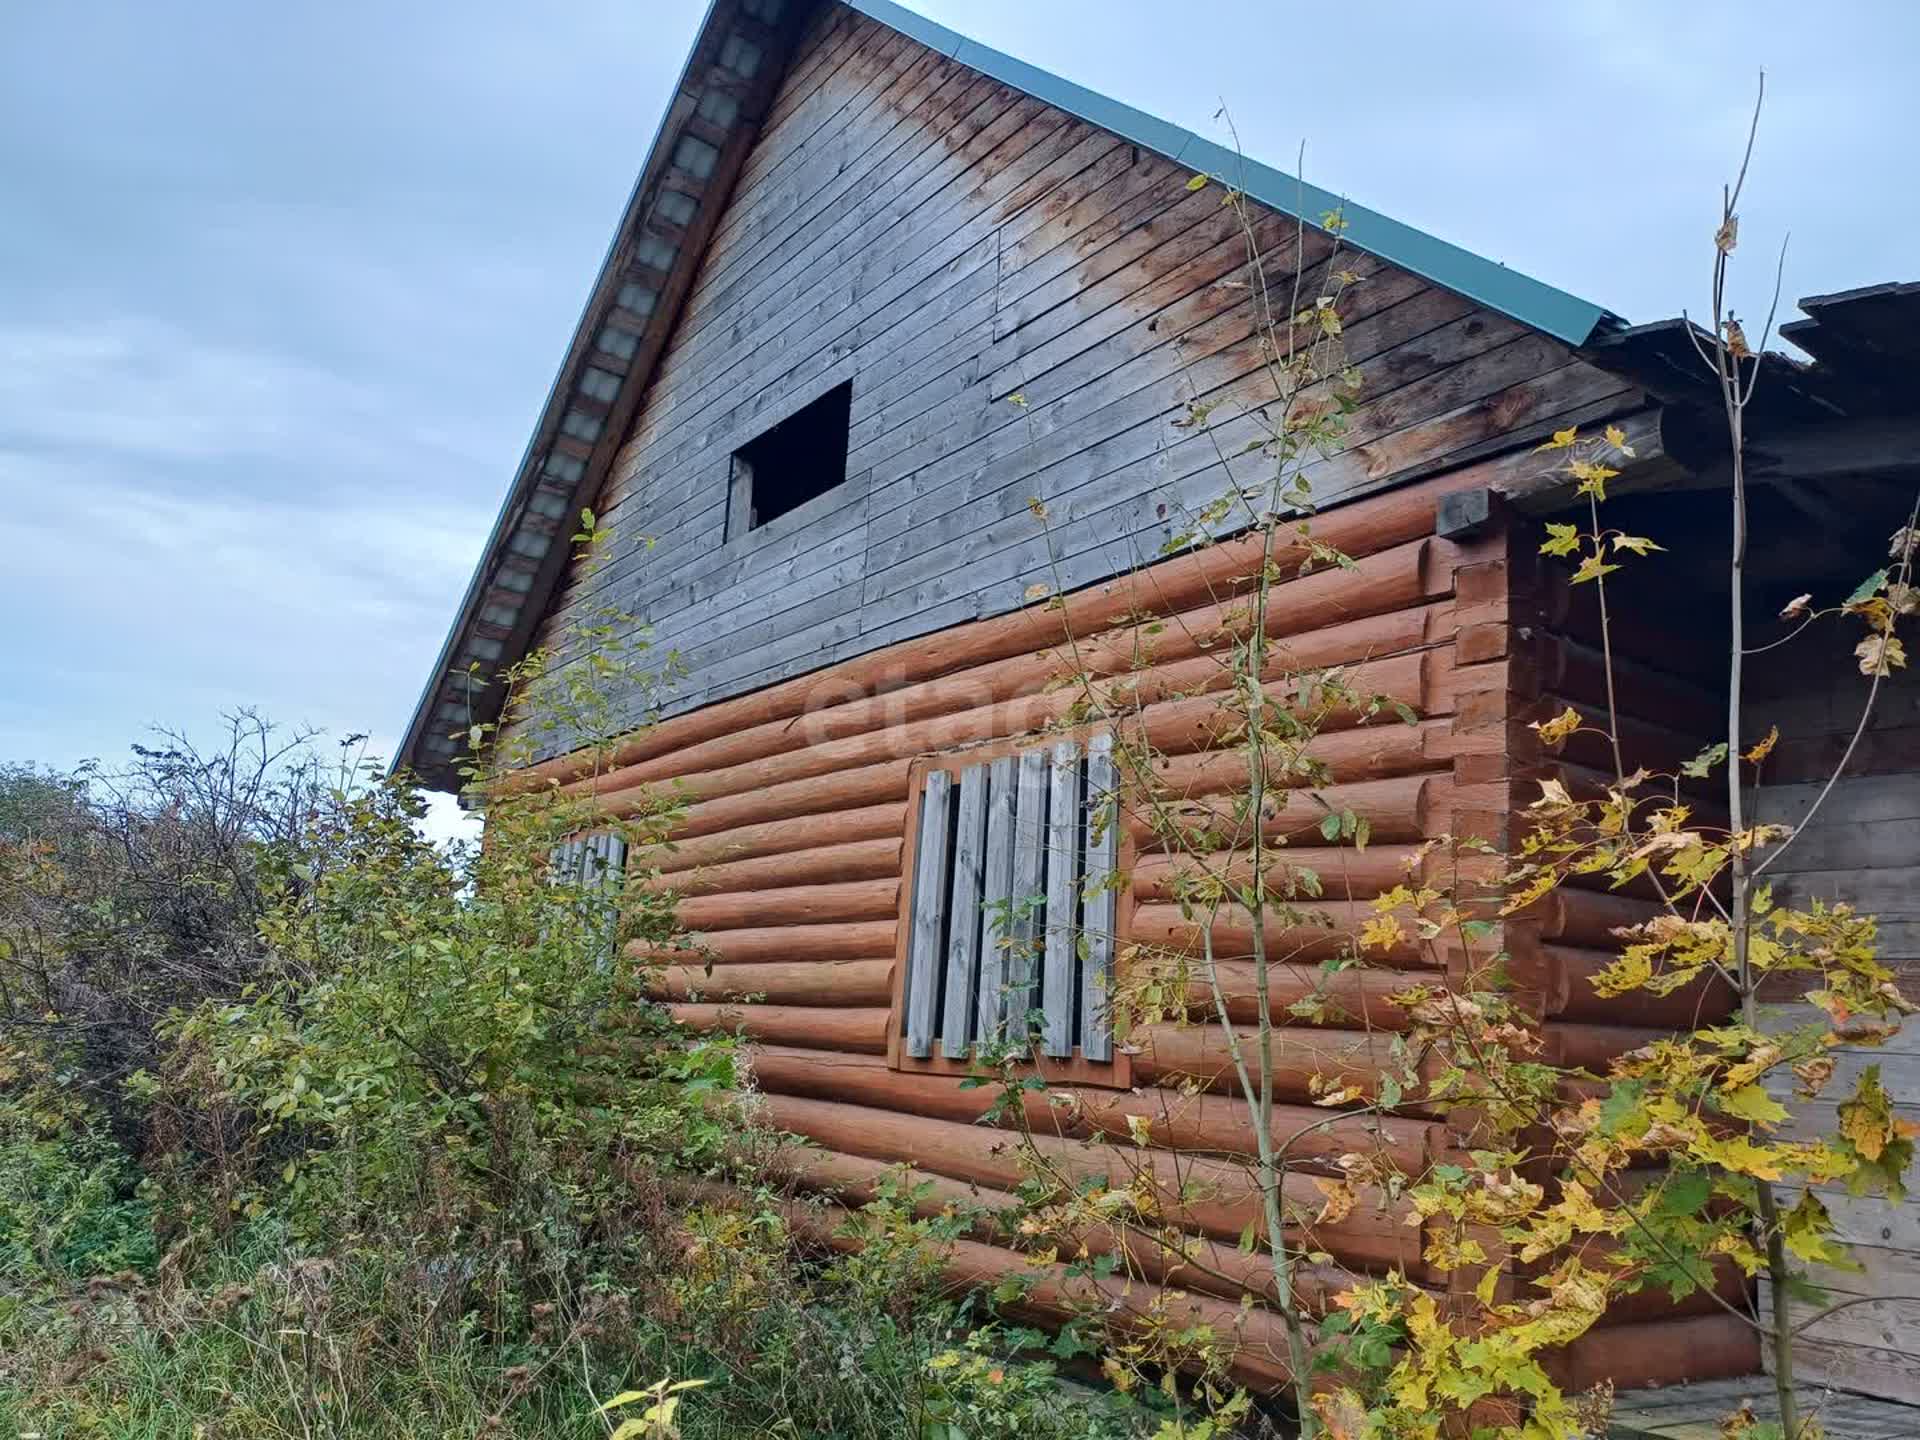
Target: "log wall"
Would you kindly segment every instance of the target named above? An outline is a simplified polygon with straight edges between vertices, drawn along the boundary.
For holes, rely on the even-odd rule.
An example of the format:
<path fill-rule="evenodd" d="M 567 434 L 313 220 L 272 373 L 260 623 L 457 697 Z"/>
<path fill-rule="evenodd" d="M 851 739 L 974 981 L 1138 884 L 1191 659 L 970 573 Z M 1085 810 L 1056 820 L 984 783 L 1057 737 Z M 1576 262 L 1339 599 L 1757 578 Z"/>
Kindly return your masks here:
<path fill-rule="evenodd" d="M 1205 653 L 1258 555 L 1246 541 L 1185 554 L 1043 605 L 949 629 L 663 722 L 620 746 L 612 770 L 586 778 L 550 761 L 526 778 L 563 784 L 620 814 L 649 786 L 676 785 L 692 801 L 663 882 L 677 891 L 700 953 L 655 952 L 654 994 L 692 1027 L 746 1035 L 772 1123 L 815 1143 L 790 1162 L 803 1185 L 835 1193 L 896 1162 L 991 1200 L 1022 1179 L 1012 1148 L 980 1124 L 996 1095 L 933 1070 L 890 1064 L 903 873 L 915 761 L 1041 733 L 1067 717 L 1065 638 L 1080 637 L 1075 664 L 1100 676 L 1165 754 L 1158 783 L 1196 805 L 1224 804 L 1243 779 L 1207 722 L 1219 668 Z M 1324 809 L 1297 792 L 1262 824 L 1321 872 L 1339 930 L 1351 934 L 1421 840 L 1452 832 L 1504 836 L 1526 772 L 1525 722 L 1546 697 L 1541 645 L 1562 658 L 1554 683 L 1587 684 L 1560 638 L 1516 631 L 1516 541 L 1505 529 L 1467 540 L 1435 533 L 1435 503 L 1451 490 L 1495 484 L 1535 461 L 1515 453 L 1329 511 L 1314 532 L 1358 561 L 1284 581 L 1269 612 L 1284 666 L 1346 665 L 1358 685 L 1394 694 L 1415 718 L 1339 719 L 1313 748 L 1334 775 L 1324 798 L 1368 817 L 1375 843 L 1340 874 L 1316 833 Z M 1029 1104 L 1028 1118 L 1065 1172 L 1122 1181 L 1143 1164 L 1169 1217 L 1216 1249 L 1230 1252 L 1257 1209 L 1237 1157 L 1253 1153 L 1249 1108 L 1234 1086 L 1216 1028 L 1164 1024 L 1136 1036 L 1125 1089 L 1086 1066 Z M 1404 1020 L 1387 997 L 1409 971 L 1431 981 L 1466 963 L 1408 951 L 1341 980 L 1329 1024 L 1290 1023 L 1279 1035 L 1277 1133 L 1287 1137 L 1329 1117 L 1312 1099 L 1311 1081 L 1336 1076 L 1359 1095 L 1376 1094 Z M 1575 979 L 1634 905 L 1596 892 L 1568 892 L 1516 934 L 1557 1046 L 1611 1053 L 1632 1027 L 1583 999 Z M 1678 1314 L 1630 1306 L 1562 1358 L 1568 1376 L 1608 1375 L 1624 1385 L 1740 1371 L 1745 1342 L 1703 1301 Z M 1402 1203 L 1378 1194 L 1335 1223 L 1302 1227 L 1297 1237 L 1345 1273 L 1398 1269 L 1465 1306 L 1477 1276 L 1434 1271 Z M 1288 1194 L 1310 1213 L 1319 1207 L 1313 1172 L 1333 1173 L 1341 1154 L 1381 1146 L 1406 1173 L 1419 1173 L 1455 1143 L 1444 1123 L 1415 1109 L 1373 1127 L 1357 1116 L 1306 1134 Z M 1133 940 L 1175 946 L 1195 938 L 1168 891 L 1172 862 L 1136 822 L 1125 926 Z M 1246 1375 L 1285 1373 L 1263 1322 L 1241 1327 Z M 1304 946 L 1299 966 L 1279 966 L 1271 994 L 1280 1011 L 1313 984 L 1317 951 Z M 982 1233 L 967 1243 L 966 1265 L 1025 1266 L 1006 1234 Z M 1163 618 L 1147 663 L 1115 625 L 1141 612 Z M 1224 967 L 1235 1012 L 1252 1013 L 1252 966 L 1230 959 Z M 1227 915 L 1214 928 L 1222 954 L 1245 951 L 1248 921 Z M 1227 1299 L 1220 1282 L 1173 1281 Z M 1142 1122 L 1151 1145 L 1132 1148 Z"/>
<path fill-rule="evenodd" d="M 1017 609 L 1034 579 L 1073 589 L 1147 559 L 1229 484 L 1219 459 L 1261 432 L 1248 409 L 1271 398 L 1244 268 L 1247 241 L 1215 188 L 1191 194 L 1186 171 L 836 5 L 823 5 L 799 45 L 693 281 L 686 304 L 596 507 L 612 542 L 603 567 L 568 579 L 539 637 L 564 655 L 573 626 L 609 605 L 641 616 L 689 668 L 667 713 L 684 712 L 916 636 Z M 1367 378 L 1344 450 L 1309 474 L 1323 503 L 1435 471 L 1578 419 L 1620 410 L 1629 387 L 1513 321 L 1360 253 L 1337 261 L 1360 278 L 1343 303 L 1346 351 Z M 846 483 L 744 535 L 727 527 L 731 454 L 828 389 L 853 386 Z M 1315 296 L 1331 270 L 1329 238 L 1271 214 L 1256 226 L 1271 290 Z M 1216 406 L 1210 433 L 1169 427 L 1191 398 Z M 1028 513 L 1030 496 L 1053 509 L 1051 536 Z"/>
<path fill-rule="evenodd" d="M 1501 841 L 1512 845 L 1526 833 L 1525 806 L 1538 798 L 1542 779 L 1556 779 L 1576 796 L 1596 796 L 1620 774 L 1641 766 L 1670 774 L 1725 733 L 1723 689 L 1714 688 L 1726 658 L 1716 621 L 1726 606 L 1656 566 L 1628 567 L 1610 577 L 1607 598 L 1612 654 L 1612 718 L 1598 589 L 1570 584 L 1568 565 L 1540 559 L 1541 523 L 1516 518 L 1511 536 L 1509 658 L 1508 819 Z M 1615 928 L 1644 922 L 1664 908 L 1645 886 L 1613 891 L 1604 876 L 1576 877 L 1504 929 L 1514 973 L 1523 985 L 1538 975 L 1548 1055 L 1558 1063 L 1603 1073 L 1611 1059 L 1672 1031 L 1708 1025 L 1733 1013 L 1734 993 L 1718 982 L 1689 986 L 1662 997 L 1640 991 L 1602 999 L 1590 979 L 1622 951 Z M 1752 1311 L 1753 1289 L 1731 1266 L 1721 1266 L 1715 1295 L 1698 1294 L 1676 1307 L 1659 1290 L 1620 1299 L 1604 1329 L 1634 1328 L 1662 1352 L 1697 1345 L 1704 1377 L 1758 1373 L 1762 1351 L 1756 1331 L 1722 1305 Z M 1686 796 L 1702 824 L 1725 824 L 1724 779 L 1691 785 Z M 1548 750 L 1529 727 L 1572 707 L 1592 726 Z M 1648 1360 L 1635 1353 L 1622 1358 L 1634 1380 L 1615 1377 L 1619 1385 L 1651 1383 L 1636 1372 Z"/>

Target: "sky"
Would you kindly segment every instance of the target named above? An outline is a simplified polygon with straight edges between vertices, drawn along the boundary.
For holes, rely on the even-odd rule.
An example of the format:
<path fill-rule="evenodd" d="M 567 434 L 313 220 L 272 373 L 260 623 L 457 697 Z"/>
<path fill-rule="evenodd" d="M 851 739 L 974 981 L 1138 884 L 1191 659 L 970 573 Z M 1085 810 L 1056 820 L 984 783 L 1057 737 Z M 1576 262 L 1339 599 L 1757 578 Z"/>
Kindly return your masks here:
<path fill-rule="evenodd" d="M 704 0 L 431 0 L 262 5 L 252 0 L 0 6 L 0 762 L 115 759 L 157 722 L 211 736 L 223 711 L 251 705 L 282 721 L 397 743 L 462 593 L 705 7 Z M 1764 314 L 1783 237 L 1788 298 L 1920 275 L 1920 199 L 1910 154 L 1920 103 L 1908 69 L 1920 46 L 1920 4 L 1848 0 L 1817 6 L 1768 0 L 1387 0 L 1355 10 L 1251 0 L 914 0 L 925 14 L 1001 49 L 1217 139 L 1224 105 L 1247 152 L 1313 181 L 1642 322 L 1702 307 L 1721 182 L 1736 163 L 1761 66 L 1769 95 L 1743 213 L 1736 308 Z"/>

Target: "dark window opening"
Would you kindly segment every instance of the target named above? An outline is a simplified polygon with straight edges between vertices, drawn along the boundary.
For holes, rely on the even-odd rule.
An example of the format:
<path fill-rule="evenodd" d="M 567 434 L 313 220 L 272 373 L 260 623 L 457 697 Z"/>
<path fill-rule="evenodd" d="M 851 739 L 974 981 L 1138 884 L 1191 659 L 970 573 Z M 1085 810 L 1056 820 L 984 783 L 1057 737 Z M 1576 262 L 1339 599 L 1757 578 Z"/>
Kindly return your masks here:
<path fill-rule="evenodd" d="M 850 414 L 851 381 L 828 392 L 733 453 L 728 538 L 759 527 L 846 482 Z"/>

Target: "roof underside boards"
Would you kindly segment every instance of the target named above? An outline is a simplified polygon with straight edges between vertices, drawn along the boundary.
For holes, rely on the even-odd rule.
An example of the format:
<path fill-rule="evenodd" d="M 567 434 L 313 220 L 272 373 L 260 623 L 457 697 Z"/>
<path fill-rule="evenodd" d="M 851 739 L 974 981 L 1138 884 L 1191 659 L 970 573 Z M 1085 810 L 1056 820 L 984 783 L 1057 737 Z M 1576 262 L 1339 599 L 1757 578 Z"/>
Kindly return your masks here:
<path fill-rule="evenodd" d="M 469 727 L 497 718 L 504 694 L 488 679 L 526 654 L 566 567 L 578 512 L 594 503 L 675 324 L 707 242 L 802 30 L 821 7 L 818 0 L 713 0 L 513 483 L 396 759 L 434 788 L 454 789 Z M 886 0 L 848 0 L 850 8 L 955 62 L 1196 172 L 1205 172 L 1281 213 L 1315 224 L 1336 208 L 1345 223 L 1344 242 L 1564 342 L 1577 345 L 1618 324 L 1602 309 L 1229 151 L 1202 138 L 974 42 Z"/>
<path fill-rule="evenodd" d="M 771 96 L 808 7 L 802 0 L 712 0 L 515 477 L 395 760 L 435 788 L 454 789 L 469 727 L 497 717 L 503 698 L 502 686 L 488 681 L 526 654 L 538 621 L 568 560 L 580 510 L 595 496 L 671 329 L 681 300 Z"/>

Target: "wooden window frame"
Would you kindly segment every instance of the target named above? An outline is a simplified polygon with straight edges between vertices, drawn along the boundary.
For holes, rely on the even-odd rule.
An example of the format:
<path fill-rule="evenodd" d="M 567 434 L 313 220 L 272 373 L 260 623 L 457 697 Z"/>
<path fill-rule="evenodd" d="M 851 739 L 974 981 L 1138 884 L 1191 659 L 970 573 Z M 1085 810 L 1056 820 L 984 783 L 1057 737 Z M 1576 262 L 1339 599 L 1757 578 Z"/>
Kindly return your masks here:
<path fill-rule="evenodd" d="M 905 1019 L 922 806 L 929 774 L 938 770 L 955 777 L 974 766 L 1070 740 L 1085 748 L 1094 737 L 1114 734 L 1112 725 L 1104 723 L 1046 735 L 1029 734 L 985 742 L 963 749 L 914 759 L 909 770 L 909 793 L 902 853 L 902 881 L 889 1018 L 887 1065 L 894 1071 L 963 1077 L 980 1073 L 968 1055 L 948 1057 L 936 1038 L 931 1057 L 913 1056 L 906 1051 Z M 1132 1055 L 1115 1039 L 1111 1060 L 1088 1060 L 1076 1049 L 1071 1057 L 1030 1056 L 1025 1068 L 1050 1082 L 1119 1090 L 1133 1087 Z M 1139 851 L 1118 807 L 1112 821 L 1116 831 L 1115 871 L 1122 879 L 1112 890 L 1114 911 L 1109 989 L 1118 981 L 1132 938 L 1136 902 L 1130 885 Z"/>

